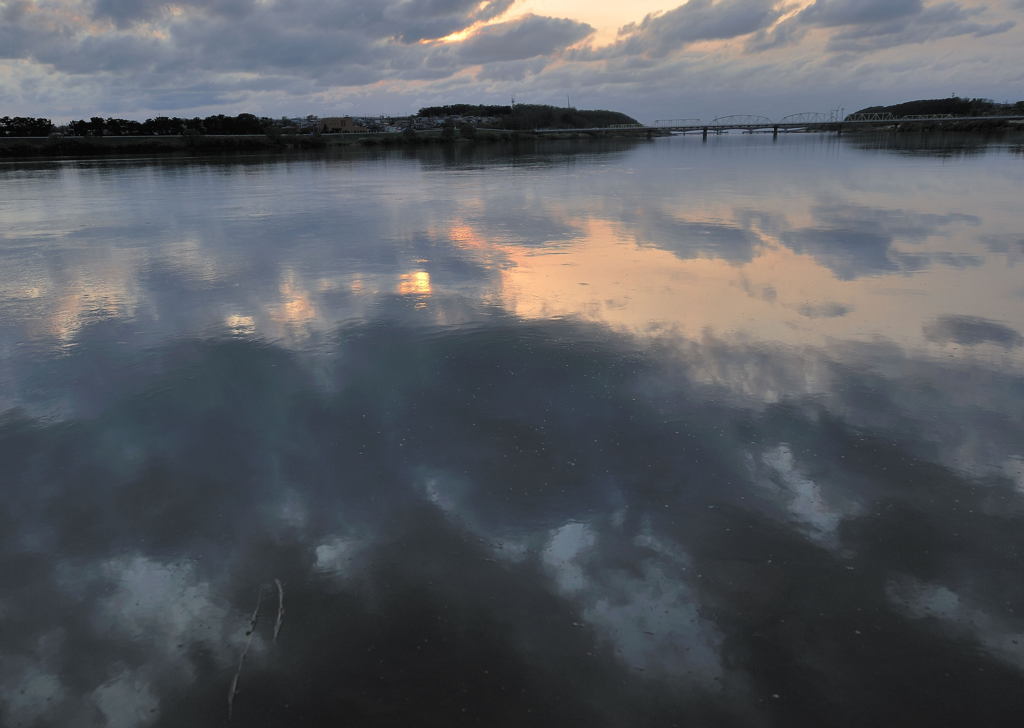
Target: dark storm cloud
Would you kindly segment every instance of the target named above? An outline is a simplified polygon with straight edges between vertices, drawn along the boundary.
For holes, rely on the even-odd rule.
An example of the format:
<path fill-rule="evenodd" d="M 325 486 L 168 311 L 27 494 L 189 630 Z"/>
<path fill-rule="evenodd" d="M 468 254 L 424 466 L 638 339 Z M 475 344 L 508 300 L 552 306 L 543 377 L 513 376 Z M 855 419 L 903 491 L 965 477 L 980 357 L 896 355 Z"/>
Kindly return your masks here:
<path fill-rule="evenodd" d="M 511 61 L 552 54 L 590 35 L 594 29 L 587 24 L 567 19 L 543 17 L 530 14 L 516 20 L 486 26 L 455 47 L 459 58 L 469 64 L 484 64 L 497 61 Z"/>
<path fill-rule="evenodd" d="M 474 0 L 392 0 L 369 12 L 380 12 L 377 21 L 382 37 L 395 37 L 406 43 L 413 43 L 425 39 L 440 38 L 465 28 L 476 22 L 490 20 L 500 16 L 514 4 L 515 0 L 494 0 L 484 6 Z M 352 2 L 348 13 L 349 23 L 353 20 L 352 15 L 364 15 L 368 11 L 361 3 Z"/>
<path fill-rule="evenodd" d="M 1016 26 L 1013 21 L 985 23 L 978 19 L 987 12 L 983 7 L 968 7 L 952 1 L 926 5 L 920 0 L 867 0 L 818 0 L 799 13 L 772 28 L 758 32 L 748 44 L 748 50 L 755 52 L 792 44 L 800 41 L 811 27 L 826 28 L 832 31 L 827 46 L 829 51 L 861 53 L 949 37 L 968 35 L 980 37 L 1004 32 Z"/>
<path fill-rule="evenodd" d="M 393 107 L 397 102 L 374 84 L 391 82 L 409 95 L 428 87 L 435 103 L 454 92 L 506 97 L 508 83 L 524 85 L 542 101 L 561 96 L 569 85 L 593 89 L 610 105 L 652 103 L 642 89 L 662 88 L 677 93 L 680 74 L 704 79 L 707 88 L 758 83 L 756 77 L 779 83 L 811 70 L 808 60 L 781 61 L 778 67 L 746 68 L 747 58 L 701 65 L 712 56 L 732 53 L 721 48 L 684 57 L 683 50 L 701 42 L 747 37 L 746 50 L 753 53 L 798 43 L 810 29 L 832 36 L 830 50 L 856 52 L 959 35 L 981 36 L 1006 31 L 1013 22 L 993 20 L 966 5 L 946 4 L 820 2 L 778 24 L 789 5 L 769 0 L 695 0 L 623 27 L 619 40 L 603 47 L 569 48 L 589 36 L 586 18 L 502 21 L 515 0 L 385 0 L 375 3 L 322 0 L 227 0 L 186 0 L 174 4 L 151 0 L 56 0 L 45 3 L 10 2 L 3 5 L 6 22 L 0 24 L 0 57 L 29 61 L 13 75 L 22 95 L 61 104 L 65 114 L 82 114 L 99 97 L 112 114 L 147 113 L 146 109 L 171 109 L 177 104 L 274 106 L 274 115 L 301 102 L 321 104 L 338 98 L 340 89 L 357 87 L 364 103 Z M 421 43 L 496 20 L 504 28 L 484 29 L 452 44 Z M 243 76 L 273 77 L 274 86 L 261 94 L 245 86 Z M 173 87 L 186 75 L 198 94 L 176 94 Z M 704 104 L 723 103 L 731 98 L 723 93 L 704 97 Z M 459 72 L 482 63 L 471 82 Z M 555 58 L 568 58 L 576 63 L 552 64 Z"/>
<path fill-rule="evenodd" d="M 924 8 L 923 0 L 818 0 L 802 11 L 800 15 L 804 22 L 827 27 L 850 25 L 871 24 L 920 14 Z"/>
<path fill-rule="evenodd" d="M 294 73 L 302 69 L 308 72 L 321 73 L 331 69 L 347 78 L 359 78 L 365 69 L 380 56 L 372 35 L 338 24 L 288 24 L 286 19 L 267 15 L 236 28 L 230 21 L 212 21 L 208 24 L 190 24 L 176 29 L 174 39 L 175 46 L 192 48 L 196 54 L 196 62 L 225 71 L 272 72 L 276 70 Z M 387 71 L 381 69 L 372 74 L 376 77 Z"/>
<path fill-rule="evenodd" d="M 468 65 L 552 56 L 594 30 L 583 22 L 532 15 L 482 28 L 463 42 L 443 45 L 422 45 L 417 41 L 440 37 L 502 15 L 514 2 L 498 0 L 482 5 L 474 0 L 397 0 L 374 4 L 304 0 L 296 4 L 239 2 L 228 5 L 189 1 L 178 16 L 166 13 L 167 4 L 158 2 L 135 3 L 103 0 L 92 8 L 97 18 L 113 20 L 119 29 L 83 31 L 72 14 L 27 12 L 19 5 L 5 10 L 10 21 L 0 30 L 1 52 L 9 58 L 29 58 L 69 74 L 110 73 L 114 78 L 130 72 L 140 87 L 167 86 L 189 70 L 199 74 L 194 83 L 212 85 L 234 83 L 236 91 L 245 91 L 239 79 L 217 79 L 232 72 L 319 80 L 330 85 L 367 85 L 383 79 L 437 79 L 447 77 Z M 152 22 L 163 34 L 155 39 L 139 22 Z M 275 88 L 297 90 L 289 80 L 279 78 Z"/>
<path fill-rule="evenodd" d="M 93 17 L 112 20 L 120 27 L 126 27 L 138 22 L 156 20 L 164 17 L 171 3 L 166 0 L 95 0 L 92 6 Z M 239 17 L 249 14 L 258 6 L 256 0 L 178 0 L 174 5 L 181 7 L 201 9 L 211 13 Z"/>
<path fill-rule="evenodd" d="M 911 19 L 898 19 L 894 21 L 844 28 L 831 37 L 827 48 L 836 52 L 848 51 L 863 52 L 906 44 L 927 42 L 934 39 L 966 35 L 981 37 L 1004 32 L 1016 26 L 1013 21 L 990 23 L 977 22 L 973 19 L 984 13 L 984 8 L 966 8 L 955 3 L 945 3 L 926 8 Z"/>
<path fill-rule="evenodd" d="M 147 69 L 174 62 L 174 54 L 166 47 L 154 44 L 151 40 L 135 35 L 126 33 L 110 35 L 91 35 L 83 37 L 78 43 L 50 44 L 36 50 L 35 56 L 38 60 L 70 73 L 81 74 L 104 72 L 116 73 L 126 68 Z"/>
<path fill-rule="evenodd" d="M 239 103 L 242 96 L 249 92 L 269 92 L 285 87 L 294 95 L 314 93 L 321 88 L 314 79 L 299 79 L 277 75 L 250 76 L 243 79 L 229 81 L 221 79 L 184 84 L 174 75 L 154 74 L 144 90 L 136 92 L 146 107 L 158 111 L 170 111 L 185 108 L 234 104 Z"/>
<path fill-rule="evenodd" d="M 729 39 L 749 34 L 767 27 L 780 17 L 783 11 L 780 3 L 774 0 L 690 0 L 688 2 L 668 12 L 647 15 L 642 21 L 625 26 L 619 30 L 620 40 L 606 48 L 576 52 L 572 57 L 580 60 L 616 58 L 620 56 L 641 55 L 661 57 L 701 41 Z"/>
<path fill-rule="evenodd" d="M 1020 347 L 1024 342 L 1024 337 L 1016 330 L 1004 324 L 978 317 L 958 315 L 946 315 L 938 318 L 924 326 L 925 338 L 938 343 L 954 343 L 966 346 L 990 343 L 1007 348 Z"/>
<path fill-rule="evenodd" d="M 641 45 L 654 52 L 665 52 L 696 41 L 726 39 L 747 34 L 766 26 L 778 18 L 781 12 L 777 7 L 778 3 L 768 0 L 692 0 L 673 10 L 645 17 L 641 22 L 624 26 L 619 34 L 635 36 L 629 42 L 634 45 Z"/>
<path fill-rule="evenodd" d="M 837 31 L 829 38 L 828 49 L 837 52 L 863 52 L 961 35 L 980 37 L 1007 31 L 1016 24 L 1011 21 L 992 23 L 978 22 L 975 18 L 985 14 L 985 8 L 968 8 L 956 2 L 945 2 L 927 6 L 920 0 L 899 0 L 893 3 L 886 0 L 871 0 L 867 2 L 848 0 L 818 0 L 784 25 L 793 25 L 793 29 L 776 29 L 776 40 L 781 40 L 786 33 L 796 32 L 795 27 L 800 25 L 833 28 Z"/>
<path fill-rule="evenodd" d="M 482 81 L 515 82 L 520 82 L 541 72 L 549 64 L 546 58 L 533 58 L 524 60 L 491 63 L 482 68 L 477 75 L 477 79 Z"/>
<path fill-rule="evenodd" d="M 254 0 L 185 0 L 174 5 L 189 11 L 198 11 L 202 15 L 196 22 L 205 22 L 212 17 L 223 16 L 232 20 L 252 22 L 253 18 L 277 19 L 282 29 L 309 23 L 327 23 L 336 28 L 357 29 L 375 38 L 395 38 L 410 43 L 426 38 L 436 38 L 464 28 L 475 22 L 491 19 L 504 13 L 516 0 L 494 0 L 484 5 L 477 0 L 384 0 L 370 4 L 355 1 L 301 0 L 291 3 L 279 2 L 259 3 Z M 168 20 L 167 9 L 170 4 L 163 0 L 97 0 L 93 6 L 94 17 L 111 19 L 121 28 L 141 21 Z"/>
<path fill-rule="evenodd" d="M 753 53 L 769 50 L 774 48 L 796 44 L 806 35 L 808 27 L 800 22 L 795 18 L 789 18 L 771 27 L 757 31 L 747 42 L 746 50 Z"/>

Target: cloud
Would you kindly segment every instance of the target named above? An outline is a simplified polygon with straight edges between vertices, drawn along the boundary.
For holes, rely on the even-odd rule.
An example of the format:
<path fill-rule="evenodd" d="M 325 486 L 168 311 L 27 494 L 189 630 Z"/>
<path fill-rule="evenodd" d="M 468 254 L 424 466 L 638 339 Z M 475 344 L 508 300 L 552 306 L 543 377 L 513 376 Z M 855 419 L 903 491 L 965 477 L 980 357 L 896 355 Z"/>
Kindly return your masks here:
<path fill-rule="evenodd" d="M 777 0 L 688 0 L 690 1 L 670 11 L 649 14 L 640 22 L 626 25 L 619 29 L 619 39 L 613 44 L 604 48 L 582 50 L 573 56 L 580 60 L 610 59 L 625 56 L 645 56 L 661 58 L 679 51 L 692 44 L 703 41 L 732 39 L 769 27 L 783 12 Z"/>
<path fill-rule="evenodd" d="M 956 2 L 944 2 L 927 6 L 920 0 L 817 0 L 791 20 L 792 24 L 837 29 L 829 39 L 827 47 L 830 51 L 860 53 L 943 38 L 964 35 L 980 37 L 1004 32 L 1016 26 L 1013 21 L 983 23 L 972 19 L 985 14 L 985 7 L 966 7 Z M 782 32 L 772 39 L 782 43 L 786 34 Z M 770 45 L 771 41 L 766 39 L 762 45 Z"/>
<path fill-rule="evenodd" d="M 307 96 L 326 88 L 369 86 L 381 82 L 437 81 L 454 77 L 465 68 L 482 65 L 481 79 L 520 79 L 539 72 L 564 49 L 593 32 L 592 26 L 575 20 L 528 15 L 500 22 L 514 0 L 395 0 L 373 4 L 311 0 L 285 2 L 214 4 L 197 1 L 175 5 L 173 13 L 163 2 L 130 3 L 106 0 L 90 8 L 95 20 L 90 24 L 79 23 L 76 3 L 5 9 L 11 21 L 0 26 L 0 55 L 41 63 L 57 74 L 105 81 L 105 94 L 120 93 L 145 107 L 157 110 L 222 105 L 258 94 L 257 83 L 278 94 Z M 420 43 L 491 21 L 461 40 L 444 43 Z"/>
<path fill-rule="evenodd" d="M 495 62 L 485 65 L 476 75 L 477 80 L 484 81 L 493 81 L 501 83 L 516 82 L 522 82 L 538 74 L 549 65 L 548 59 L 535 57 L 530 59 L 502 62 Z"/>
<path fill-rule="evenodd" d="M 941 38 L 970 35 L 978 38 L 1005 32 L 1016 26 L 1010 20 L 993 23 L 983 23 L 972 20 L 985 12 L 984 8 L 964 8 L 953 1 L 926 8 L 911 18 L 901 17 L 892 22 L 879 22 L 844 28 L 831 37 L 828 44 L 829 50 L 840 52 L 865 52 L 909 44 L 921 43 Z"/>
<path fill-rule="evenodd" d="M 166 3 L 102 0 L 90 8 L 95 19 L 114 21 L 116 28 L 82 24 L 76 20 L 77 3 L 33 7 L 34 13 L 17 6 L 6 10 L 11 22 L 3 27 L 6 43 L 0 44 L 7 57 L 32 59 L 65 73 L 78 75 L 102 73 L 139 79 L 157 76 L 196 71 L 206 83 L 231 73 L 283 73 L 302 76 L 332 75 L 336 84 L 362 85 L 390 77 L 435 76 L 439 49 L 418 45 L 420 40 L 441 37 L 506 13 L 513 0 L 497 0 L 484 4 L 471 0 L 396 0 L 368 5 L 355 2 L 328 3 L 321 0 L 257 3 L 246 0 L 230 3 L 185 2 L 175 6 L 179 11 L 171 14 Z M 468 63 L 487 61 L 486 43 L 498 44 L 495 57 L 512 60 L 557 51 L 560 39 L 578 39 L 589 25 L 532 16 L 485 31 L 480 42 L 467 44 Z M 457 72 L 458 56 L 445 57 L 443 76 Z"/>
<path fill-rule="evenodd" d="M 987 12 L 986 7 L 967 7 L 957 2 L 945 2 L 927 5 L 921 0 L 817 0 L 803 10 L 770 28 L 759 31 L 747 44 L 747 51 L 759 52 L 797 43 L 814 27 L 830 30 L 826 49 L 836 53 L 862 53 L 963 35 L 982 37 L 1002 33 L 1015 27 L 1015 22 L 1008 20 L 986 23 L 975 20 Z"/>
<path fill-rule="evenodd" d="M 493 0 L 484 4 L 471 0 L 393 0 L 383 6 L 382 17 L 386 28 L 400 28 L 396 35 L 402 42 L 409 43 L 427 39 L 440 38 L 468 27 L 475 23 L 501 17 L 517 0 Z M 359 2 L 352 2 L 353 7 L 365 12 Z"/>
<path fill-rule="evenodd" d="M 91 7 L 92 17 L 99 19 L 109 19 L 122 28 L 142 22 L 166 19 L 170 14 L 171 3 L 164 0 L 95 0 Z M 198 9 L 213 14 L 218 14 L 236 18 L 248 15 L 258 7 L 258 0 L 218 0 L 214 2 L 207 0 L 180 0 L 172 4 L 178 8 Z"/>
<path fill-rule="evenodd" d="M 793 45 L 801 41 L 808 31 L 808 27 L 800 22 L 798 17 L 790 17 L 768 28 L 758 30 L 748 41 L 746 45 L 747 52 L 757 53 L 788 45 Z"/>
<path fill-rule="evenodd" d="M 918 15 L 924 10 L 923 0 L 816 0 L 799 14 L 803 22 L 824 27 L 871 24 Z"/>
<path fill-rule="evenodd" d="M 30 114 L 78 118 L 95 114 L 143 117 L 157 113 L 199 114 L 246 111 L 271 115 L 306 113 L 406 113 L 421 105 L 450 102 L 453 95 L 492 102 L 507 98 L 514 84 L 516 95 L 554 104 L 571 85 L 590 106 L 620 109 L 653 119 L 678 114 L 668 100 L 684 95 L 690 115 L 719 115 L 735 98 L 757 96 L 761 106 L 776 106 L 784 113 L 808 106 L 800 100 L 838 94 L 850 105 L 876 103 L 861 86 L 865 72 L 856 72 L 850 62 L 877 49 L 917 45 L 919 52 L 872 59 L 878 73 L 906 68 L 904 85 L 919 89 L 930 44 L 949 36 L 971 38 L 980 58 L 952 75 L 948 66 L 923 73 L 930 83 L 982 89 L 978 93 L 1001 96 L 1000 84 L 1015 83 L 1009 42 L 980 46 L 978 39 L 1015 29 L 1010 7 L 949 4 L 819 2 L 794 15 L 792 4 L 762 0 L 694 0 L 626 25 L 610 45 L 575 47 L 591 38 L 589 17 L 531 19 L 514 16 L 515 0 L 386 0 L 370 4 L 346 0 L 253 0 L 160 2 L 113 0 L 20 0 L 3 4 L 0 38 L 0 92 Z M 822 56 L 816 41 L 823 40 L 832 53 Z M 429 42 L 462 31 L 452 42 Z M 254 77 L 266 80 L 268 88 L 254 88 Z M 839 52 L 850 57 L 835 66 Z"/>
<path fill-rule="evenodd" d="M 550 18 L 529 14 L 516 20 L 485 26 L 455 47 L 458 56 L 464 63 L 477 64 L 522 60 L 556 53 L 590 35 L 594 30 L 590 25 L 567 19 Z"/>
<path fill-rule="evenodd" d="M 396 38 L 405 43 L 414 43 L 422 39 L 437 38 L 465 28 L 476 22 L 490 20 L 503 15 L 516 0 L 493 0 L 483 3 L 478 0 L 382 0 L 369 5 L 351 0 L 328 2 L 324 0 L 299 0 L 295 2 L 244 0 L 183 0 L 172 5 L 180 12 L 184 11 L 187 22 L 202 23 L 220 17 L 236 22 L 257 22 L 261 18 L 275 18 L 282 30 L 310 22 L 325 23 L 337 29 L 359 30 L 374 38 Z M 170 12 L 171 4 L 163 0 L 98 0 L 90 7 L 94 18 L 111 20 L 121 29 L 143 22 L 176 25 L 178 16 Z"/>

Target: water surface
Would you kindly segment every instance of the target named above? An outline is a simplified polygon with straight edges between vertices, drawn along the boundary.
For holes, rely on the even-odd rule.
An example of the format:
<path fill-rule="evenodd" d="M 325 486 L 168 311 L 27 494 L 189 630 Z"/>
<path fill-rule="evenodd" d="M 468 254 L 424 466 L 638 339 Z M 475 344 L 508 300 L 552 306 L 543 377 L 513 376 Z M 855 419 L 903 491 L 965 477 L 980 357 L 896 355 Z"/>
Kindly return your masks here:
<path fill-rule="evenodd" d="M 716 138 L 418 150 L 331 157 L 251 157 L 3 163 L 0 170 L 0 458 L 5 506 L 0 513 L 0 723 L 6 726 L 583 725 L 592 726 L 1017 725 L 1024 709 L 1024 249 L 1019 142 L 735 135 Z"/>

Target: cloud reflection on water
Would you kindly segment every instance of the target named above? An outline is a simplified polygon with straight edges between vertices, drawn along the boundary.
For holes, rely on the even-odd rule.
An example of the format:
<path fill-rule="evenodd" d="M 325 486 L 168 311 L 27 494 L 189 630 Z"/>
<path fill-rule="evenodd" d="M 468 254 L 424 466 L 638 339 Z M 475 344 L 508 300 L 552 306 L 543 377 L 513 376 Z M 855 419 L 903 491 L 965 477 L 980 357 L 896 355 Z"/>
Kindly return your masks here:
<path fill-rule="evenodd" d="M 176 320 L 182 333 L 214 327 L 233 316 L 252 318 L 259 333 L 275 340 L 329 331 L 336 320 L 363 317 L 371 296 L 397 289 L 404 276 L 427 275 L 433 288 L 506 303 L 521 314 L 583 315 L 635 330 L 673 325 L 693 336 L 702 330 L 743 331 L 796 344 L 821 343 L 823 336 L 854 337 L 879 333 L 926 347 L 935 342 L 919 333 L 926 322 L 951 314 L 1002 320 L 971 289 L 1016 286 L 1000 261 L 1011 224 L 999 207 L 983 201 L 982 191 L 966 197 L 960 180 L 903 178 L 902 210 L 894 208 L 886 187 L 862 189 L 849 176 L 827 177 L 800 160 L 793 170 L 723 155 L 698 179 L 675 179 L 674 154 L 657 154 L 670 140 L 633 152 L 635 163 L 613 146 L 610 155 L 617 163 L 643 165 L 643 175 L 624 176 L 615 164 L 593 164 L 602 157 L 550 154 L 496 167 L 413 159 L 384 166 L 372 160 L 138 167 L 96 164 L 67 167 L 47 178 L 30 175 L 27 184 L 58 184 L 90 210 L 87 216 L 58 209 L 50 220 L 27 195 L 5 237 L 20 244 L 6 250 L 11 278 L 0 281 L 15 340 L 68 336 L 95 315 L 129 316 L 167 333 Z M 126 193 L 144 201 L 127 211 L 113 206 Z M 956 275 L 955 301 L 934 293 L 949 288 L 947 270 Z M 735 195 L 734 167 L 743 163 L 748 176 Z M 846 162 L 869 166 L 873 161 L 849 152 Z M 199 198 L 219 202 L 197 215 Z M 882 297 L 879 281 L 898 277 Z M 67 294 L 61 307 L 52 305 L 57 290 Z M 743 302 L 737 289 L 760 292 Z M 887 174 L 897 178 L 907 172 L 897 164 Z M 846 316 L 822 316 L 846 308 Z M 682 161 L 694 164 L 684 146 Z"/>
<path fill-rule="evenodd" d="M 94 418 L 48 424 L 8 413 L 0 439 L 10 489 L 2 539 L 11 589 L 3 607 L 10 630 L 0 664 L 7 685 L 29 684 L 57 699 L 33 708 L 61 723 L 114 700 L 120 711 L 151 710 L 156 725 L 220 723 L 226 687 L 259 584 L 284 577 L 289 601 L 282 638 L 273 646 L 263 623 L 236 705 L 238 720 L 378 719 L 418 710 L 459 725 L 539 714 L 544 724 L 583 714 L 600 726 L 694 714 L 721 724 L 802 723 L 820 709 L 840 712 L 857 695 L 859 717 L 909 712 L 937 718 L 966 706 L 993 724 L 1018 707 L 1019 651 L 998 635 L 1021 632 L 1016 558 L 1024 496 L 1010 478 L 940 456 L 963 448 L 966 431 L 930 427 L 928 408 L 910 404 L 901 380 L 852 371 L 828 352 L 816 353 L 833 398 L 792 393 L 776 405 L 740 394 L 726 374 L 755 353 L 741 344 L 709 340 L 680 349 L 668 338 L 657 349 L 592 324 L 520 321 L 494 311 L 482 327 L 424 330 L 420 311 L 394 298 L 375 323 L 338 330 L 336 354 L 313 369 L 280 347 L 229 339 L 181 342 L 147 360 L 132 394 L 123 389 Z M 952 590 L 978 614 L 953 635 L 925 619 L 902 585 L 910 579 Z M 1018 458 L 1023 425 L 1005 398 L 971 420 L 970 437 L 988 437 Z M 76 352 L 81 364 L 105 346 L 103 328 L 86 328 Z M 936 665 L 956 676 L 957 691 L 940 700 L 922 688 L 943 682 Z M 877 411 L 912 420 L 894 430 Z M 758 348 L 762 373 L 777 354 Z M 902 695 L 898 706 L 885 697 L 895 685 Z"/>
<path fill-rule="evenodd" d="M 0 599 L 0 711 L 13 724 L 219 725 L 260 586 L 284 582 L 288 615 L 276 644 L 269 616 L 257 625 L 233 708 L 239 724 L 406 723 L 457 725 L 792 725 L 955 722 L 1000 725 L 1022 709 L 1020 585 L 1024 382 L 1019 359 L 1020 284 L 1006 267 L 1008 222 L 985 188 L 954 200 L 945 177 L 913 185 L 900 163 L 888 168 L 908 189 L 902 214 L 851 179 L 751 162 L 751 185 L 737 185 L 728 155 L 696 184 L 677 178 L 680 149 L 655 143 L 603 156 L 547 155 L 475 169 L 451 160 L 394 158 L 239 165 L 80 166 L 54 176 L 85 196 L 49 217 L 29 204 L 4 235 L 3 295 L 0 445 L 8 506 L 0 515 L 0 550 L 8 583 Z M 102 221 L 130 188 L 148 190 L 116 226 Z M 854 153 L 849 164 L 879 164 Z"/>

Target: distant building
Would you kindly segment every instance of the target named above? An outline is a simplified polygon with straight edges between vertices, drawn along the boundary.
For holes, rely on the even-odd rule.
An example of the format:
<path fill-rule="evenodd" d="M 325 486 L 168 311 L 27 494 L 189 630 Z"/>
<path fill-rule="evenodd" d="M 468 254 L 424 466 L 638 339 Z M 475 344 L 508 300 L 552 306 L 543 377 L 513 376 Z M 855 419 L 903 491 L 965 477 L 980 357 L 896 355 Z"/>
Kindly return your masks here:
<path fill-rule="evenodd" d="M 351 117 L 327 117 L 319 119 L 319 129 L 321 133 L 347 133 L 366 132 L 367 128 L 359 124 Z"/>

